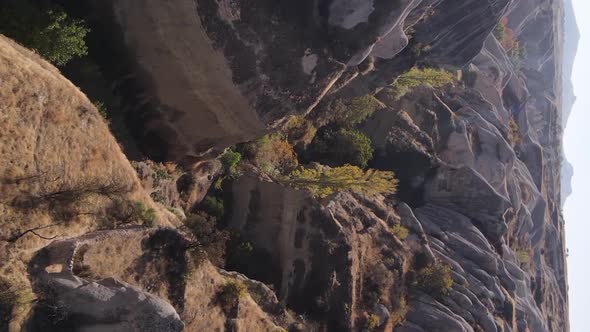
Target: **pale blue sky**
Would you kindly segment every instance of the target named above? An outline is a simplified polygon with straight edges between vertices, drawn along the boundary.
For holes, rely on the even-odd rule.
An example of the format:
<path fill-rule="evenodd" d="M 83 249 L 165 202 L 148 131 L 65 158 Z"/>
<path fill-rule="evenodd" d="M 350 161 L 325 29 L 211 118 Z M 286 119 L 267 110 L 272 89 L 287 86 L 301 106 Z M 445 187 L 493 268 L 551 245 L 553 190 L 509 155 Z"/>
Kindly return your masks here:
<path fill-rule="evenodd" d="M 590 112 L 590 92 L 587 87 L 590 82 L 590 22 L 585 20 L 590 20 L 590 0 L 573 0 L 574 7 L 581 36 L 573 72 L 573 81 L 575 94 L 577 98 L 564 135 L 564 146 L 567 157 L 574 166 L 574 176 L 572 181 L 573 193 L 567 200 L 564 208 L 566 239 L 569 250 L 568 266 L 569 274 L 569 284 L 571 332 L 590 332 L 590 197 Z"/>

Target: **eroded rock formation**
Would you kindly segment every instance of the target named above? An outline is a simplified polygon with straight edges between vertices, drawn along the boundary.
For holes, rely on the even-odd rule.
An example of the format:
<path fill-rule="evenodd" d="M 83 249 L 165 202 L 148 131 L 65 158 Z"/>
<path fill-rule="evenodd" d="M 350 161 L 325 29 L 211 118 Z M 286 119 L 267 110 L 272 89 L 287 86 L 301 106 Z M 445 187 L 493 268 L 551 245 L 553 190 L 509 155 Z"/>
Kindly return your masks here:
<path fill-rule="evenodd" d="M 563 8 L 560 1 L 347 0 L 317 1 L 178 0 L 164 1 L 86 1 L 93 27 L 116 37 L 104 48 L 117 51 L 118 66 L 109 67 L 110 58 L 100 64 L 113 78 L 113 89 L 123 98 L 125 117 L 142 152 L 153 159 L 179 162 L 178 170 L 148 161 L 129 163 L 91 102 L 47 62 L 4 37 L 0 37 L 0 214 L 0 291 L 36 300 L 9 303 L 10 316 L 1 329 L 38 331 L 42 325 L 58 329 L 193 331 L 220 330 L 273 331 L 426 331 L 569 331 L 562 199 L 561 163 L 562 105 L 571 101 L 571 96 L 562 97 Z M 212 159 L 228 146 L 254 139 L 283 126 L 290 116 L 325 111 L 321 102 L 370 94 L 378 98 L 379 108 L 360 127 L 376 148 L 370 167 L 395 171 L 400 181 L 398 195 L 365 195 L 343 192 L 321 200 L 280 183 L 280 178 L 248 164 L 234 173 Z M 195 210 L 209 188 L 225 185 L 227 226 L 251 246 L 248 258 L 227 265 L 240 273 L 214 267 L 204 256 L 194 263 L 193 246 L 181 221 Z M 396 96 L 391 83 L 412 67 L 444 67 L 457 78 L 445 87 L 418 86 Z M 427 266 L 448 266 L 452 286 L 440 293 L 429 291 L 420 281 Z M 235 281 L 245 285 L 248 292 L 229 308 L 218 304 L 220 289 Z M 501 19 L 523 52 L 517 55 L 493 30 Z M 223 171 L 227 181 L 215 181 Z"/>

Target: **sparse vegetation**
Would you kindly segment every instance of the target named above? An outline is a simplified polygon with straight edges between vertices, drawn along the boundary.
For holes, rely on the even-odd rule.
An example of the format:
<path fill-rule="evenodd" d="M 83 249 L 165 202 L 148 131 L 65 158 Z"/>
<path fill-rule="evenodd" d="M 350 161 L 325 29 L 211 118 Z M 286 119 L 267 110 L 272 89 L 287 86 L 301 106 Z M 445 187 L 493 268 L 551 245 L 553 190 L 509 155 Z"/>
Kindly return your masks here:
<path fill-rule="evenodd" d="M 8 331 L 8 326 L 12 316 L 12 309 L 31 303 L 35 300 L 35 296 L 30 289 L 23 288 L 17 288 L 0 278 L 0 329 L 3 331 Z"/>
<path fill-rule="evenodd" d="M 453 284 L 452 273 L 450 266 L 439 262 L 433 264 L 420 270 L 417 277 L 417 286 L 429 294 L 436 297 L 447 295 Z"/>
<path fill-rule="evenodd" d="M 240 299 L 244 297 L 247 293 L 247 288 L 242 282 L 238 281 L 231 281 L 227 282 L 217 294 L 217 300 L 219 304 L 224 310 L 228 311 L 230 310 L 239 304 Z"/>
<path fill-rule="evenodd" d="M 398 239 L 403 241 L 404 240 L 408 237 L 409 233 L 409 230 L 405 227 L 398 223 L 396 223 L 391 229 L 393 233 Z"/>
<path fill-rule="evenodd" d="M 341 166 L 348 164 L 363 168 L 367 167 L 368 163 L 373 157 L 373 149 L 371 145 L 371 140 L 364 134 L 359 131 L 342 128 L 336 132 L 330 129 L 324 130 L 314 138 L 309 148 L 311 159 L 330 166 Z"/>
<path fill-rule="evenodd" d="M 223 230 L 219 230 L 216 225 L 216 220 L 212 217 L 203 213 L 197 213 L 195 214 L 189 214 L 184 222 L 185 226 L 191 234 L 191 242 L 190 251 L 193 255 L 193 260 L 197 266 L 207 257 L 214 265 L 223 266 L 226 246 L 226 243 L 229 239 L 229 233 Z"/>
<path fill-rule="evenodd" d="M 509 140 L 513 146 L 514 147 L 515 147 L 522 144 L 522 137 L 521 137 L 518 125 L 513 116 L 510 116 L 508 127 L 509 131 L 508 136 L 509 134 Z"/>
<path fill-rule="evenodd" d="M 497 24 L 494 30 L 494 35 L 504 49 L 507 53 L 509 57 L 517 69 L 519 69 L 521 64 L 521 58 L 525 56 L 524 51 L 521 47 L 519 42 L 516 37 L 515 33 L 512 29 L 508 27 L 508 19 L 505 17 Z"/>
<path fill-rule="evenodd" d="M 378 328 L 380 324 L 380 317 L 374 314 L 369 314 L 365 312 L 363 316 L 361 317 L 361 321 L 360 325 L 362 326 L 364 331 L 374 331 Z"/>
<path fill-rule="evenodd" d="M 201 204 L 203 211 L 219 220 L 222 220 L 225 214 L 225 208 L 223 200 L 217 197 L 211 195 L 207 195 Z"/>
<path fill-rule="evenodd" d="M 141 202 L 135 202 L 132 207 L 131 212 L 132 213 L 131 218 L 147 227 L 153 227 L 155 223 L 156 217 L 156 211 L 152 208 L 148 208 Z"/>
<path fill-rule="evenodd" d="M 401 295 L 398 300 L 398 302 L 395 307 L 395 311 L 392 312 L 390 318 L 394 327 L 395 326 L 402 324 L 405 320 L 407 314 L 409 310 L 409 306 L 407 302 L 405 295 Z"/>
<path fill-rule="evenodd" d="M 69 18 L 63 10 L 56 6 L 48 7 L 26 0 L 20 0 L 6 3 L 0 9 L 0 33 L 5 35 L 34 50 L 47 60 L 58 66 L 63 66 L 75 57 L 80 57 L 87 54 L 87 47 L 84 40 L 89 30 L 83 21 Z"/>
<path fill-rule="evenodd" d="M 282 181 L 298 189 L 307 190 L 315 197 L 323 198 L 342 191 L 350 190 L 354 192 L 366 194 L 395 194 L 398 182 L 393 172 L 387 171 L 372 170 L 364 171 L 356 166 L 346 165 L 341 167 L 331 168 L 323 167 L 319 166 L 314 168 L 300 168 L 294 171 L 288 176 L 282 178 Z"/>
<path fill-rule="evenodd" d="M 106 106 L 103 102 L 99 101 L 94 101 L 93 103 L 96 108 L 101 116 L 108 122 L 106 123 L 110 122 L 108 112 Z"/>

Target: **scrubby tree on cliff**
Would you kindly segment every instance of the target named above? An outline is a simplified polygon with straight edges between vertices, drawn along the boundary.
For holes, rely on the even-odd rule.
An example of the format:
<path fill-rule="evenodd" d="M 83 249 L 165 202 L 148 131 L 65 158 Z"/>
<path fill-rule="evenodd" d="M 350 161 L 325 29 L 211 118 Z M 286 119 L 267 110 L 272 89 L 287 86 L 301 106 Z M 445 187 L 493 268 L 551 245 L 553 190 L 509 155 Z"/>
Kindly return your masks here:
<path fill-rule="evenodd" d="M 396 193 L 398 182 L 393 172 L 388 171 L 370 170 L 365 171 L 356 166 L 346 165 L 345 166 L 333 168 L 324 167 L 306 168 L 299 168 L 292 172 L 288 177 L 285 177 L 281 180 L 297 189 L 310 191 L 313 196 L 323 198 L 332 194 L 348 190 L 359 193 L 366 194 L 391 194 Z"/>
<path fill-rule="evenodd" d="M 414 67 L 400 76 L 394 83 L 394 87 L 409 89 L 417 87 L 421 85 L 429 85 L 435 88 L 440 88 L 455 81 L 455 76 L 451 73 L 443 69 L 427 68 L 421 68 Z"/>
<path fill-rule="evenodd" d="M 452 73 L 443 69 L 413 67 L 409 70 L 397 78 L 391 85 L 386 95 L 387 99 L 390 99 L 389 102 L 394 102 L 398 100 L 413 89 L 423 85 L 427 85 L 436 89 L 444 87 L 446 85 L 454 82 L 456 78 Z"/>
<path fill-rule="evenodd" d="M 65 12 L 57 7 L 45 8 L 26 0 L 20 0 L 4 3 L 0 9 L 0 33 L 1 33 L 34 50 L 47 60 L 58 66 L 63 66 L 75 57 L 87 55 L 87 48 L 84 38 L 90 30 L 85 25 L 83 21 L 69 18 Z"/>

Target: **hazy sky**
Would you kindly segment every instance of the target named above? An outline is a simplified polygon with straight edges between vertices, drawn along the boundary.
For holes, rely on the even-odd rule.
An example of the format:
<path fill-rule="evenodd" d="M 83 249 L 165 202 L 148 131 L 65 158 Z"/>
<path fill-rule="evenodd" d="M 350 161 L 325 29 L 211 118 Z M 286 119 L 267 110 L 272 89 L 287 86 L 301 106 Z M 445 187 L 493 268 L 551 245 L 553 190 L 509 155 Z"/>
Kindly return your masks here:
<path fill-rule="evenodd" d="M 570 319 L 572 332 L 590 332 L 590 326 L 590 112 L 590 91 L 588 87 L 590 83 L 590 22 L 586 21 L 590 19 L 590 0 L 573 0 L 574 7 L 581 36 L 573 72 L 573 81 L 575 93 L 577 99 L 566 129 L 564 139 L 565 152 L 569 160 L 574 166 L 574 176 L 572 181 L 573 193 L 567 200 L 564 209 L 567 244 L 569 251 L 568 265 L 569 275 Z"/>

